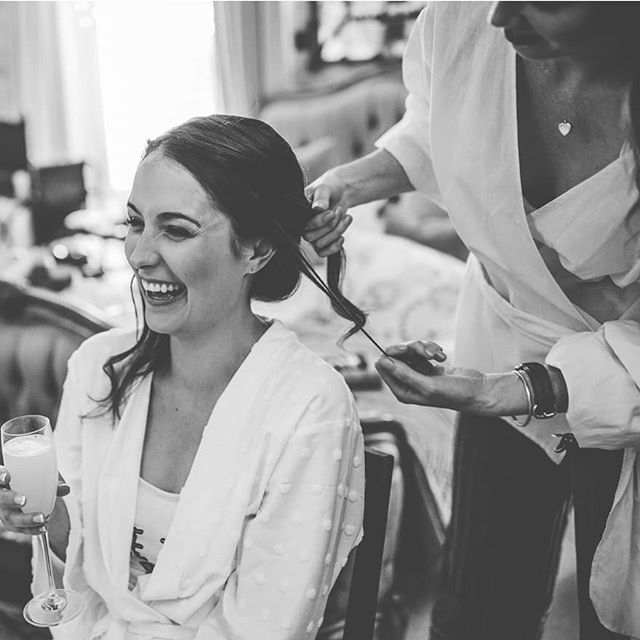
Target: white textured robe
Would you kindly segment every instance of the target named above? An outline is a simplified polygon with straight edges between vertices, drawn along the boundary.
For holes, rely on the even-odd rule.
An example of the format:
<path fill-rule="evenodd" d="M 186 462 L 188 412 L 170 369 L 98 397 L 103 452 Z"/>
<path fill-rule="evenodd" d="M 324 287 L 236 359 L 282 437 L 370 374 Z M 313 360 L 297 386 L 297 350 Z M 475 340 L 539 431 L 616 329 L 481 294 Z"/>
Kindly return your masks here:
<path fill-rule="evenodd" d="M 81 418 L 95 406 L 90 398 L 103 398 L 110 387 L 101 367 L 108 357 L 133 344 L 134 332 L 110 331 L 91 338 L 71 357 L 55 434 L 60 469 L 72 491 L 65 500 L 72 522 L 64 574 L 65 585 L 82 593 L 87 607 L 80 619 L 53 630 L 55 638 L 74 640 L 173 639 L 177 640 L 286 639 L 315 638 L 330 590 L 348 555 L 361 538 L 364 486 L 363 442 L 352 396 L 340 375 L 303 345 L 279 322 L 275 320 L 251 351 L 213 408 L 154 571 L 139 578 L 139 597 L 128 590 L 130 544 L 134 520 L 137 487 L 152 375 L 144 377 L 129 396 L 120 421 L 113 427 L 109 415 Z M 39 554 L 34 555 L 34 590 L 42 590 L 45 576 Z"/>

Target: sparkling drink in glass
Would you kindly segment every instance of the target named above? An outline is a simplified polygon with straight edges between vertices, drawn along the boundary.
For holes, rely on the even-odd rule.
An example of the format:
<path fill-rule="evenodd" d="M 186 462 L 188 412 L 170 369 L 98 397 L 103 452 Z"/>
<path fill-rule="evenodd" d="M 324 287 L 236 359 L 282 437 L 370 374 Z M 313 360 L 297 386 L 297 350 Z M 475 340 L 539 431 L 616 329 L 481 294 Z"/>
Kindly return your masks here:
<path fill-rule="evenodd" d="M 48 519 L 55 505 L 58 475 L 56 458 L 51 426 L 48 418 L 37 415 L 18 416 L 0 427 L 0 433 L 4 463 L 11 477 L 10 488 L 17 493 L 26 497 L 26 504 L 22 511 L 29 513 L 41 513 Z M 44 593 L 36 595 L 24 608 L 24 618 L 32 625 L 42 627 L 56 626 L 75 618 L 82 610 L 82 600 L 80 594 L 68 589 L 57 589 L 54 582 L 46 526 L 42 526 L 43 531 L 37 535 L 44 558 L 48 581 L 48 590 Z"/>

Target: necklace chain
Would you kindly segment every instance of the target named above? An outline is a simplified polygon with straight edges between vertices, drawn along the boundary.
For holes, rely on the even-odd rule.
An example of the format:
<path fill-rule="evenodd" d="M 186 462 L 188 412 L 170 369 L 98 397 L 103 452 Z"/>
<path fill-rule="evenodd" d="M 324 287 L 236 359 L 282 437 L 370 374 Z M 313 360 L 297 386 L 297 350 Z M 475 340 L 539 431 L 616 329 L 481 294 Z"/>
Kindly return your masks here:
<path fill-rule="evenodd" d="M 563 120 L 557 123 L 556 126 L 558 130 L 562 137 L 567 137 L 571 132 L 573 128 L 573 123 L 565 118 Z M 546 62 L 542 62 L 540 66 L 540 70 L 546 74 L 550 68 Z"/>

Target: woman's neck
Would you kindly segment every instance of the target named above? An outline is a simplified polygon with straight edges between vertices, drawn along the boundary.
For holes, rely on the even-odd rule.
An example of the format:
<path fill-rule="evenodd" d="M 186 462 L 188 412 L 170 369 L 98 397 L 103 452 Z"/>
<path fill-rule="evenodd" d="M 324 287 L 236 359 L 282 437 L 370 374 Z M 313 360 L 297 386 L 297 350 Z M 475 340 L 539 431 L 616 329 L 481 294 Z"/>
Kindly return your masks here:
<path fill-rule="evenodd" d="M 164 374 L 171 382 L 189 389 L 193 392 L 206 392 L 227 384 L 247 356 L 253 346 L 266 330 L 267 326 L 247 308 L 240 314 L 234 315 L 215 325 L 210 331 L 188 337 L 171 337 L 169 343 L 170 358 Z"/>
<path fill-rule="evenodd" d="M 625 48 L 623 44 L 618 43 L 604 49 L 573 54 L 538 61 L 541 65 L 545 66 L 558 82 L 584 86 L 589 85 L 609 86 L 611 88 L 619 88 L 626 87 L 637 74 L 640 69 L 640 50 L 637 45 Z"/>

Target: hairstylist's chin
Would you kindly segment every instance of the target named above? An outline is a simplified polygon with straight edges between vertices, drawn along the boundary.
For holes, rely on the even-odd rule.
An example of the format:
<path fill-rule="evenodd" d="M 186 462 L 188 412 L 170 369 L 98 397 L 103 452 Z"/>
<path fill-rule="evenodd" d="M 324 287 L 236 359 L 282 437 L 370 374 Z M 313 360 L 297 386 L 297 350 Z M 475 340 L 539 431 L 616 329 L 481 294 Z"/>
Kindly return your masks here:
<path fill-rule="evenodd" d="M 516 32 L 505 29 L 504 34 L 506 39 L 520 56 L 527 59 L 543 59 L 555 57 L 557 54 L 552 46 L 543 38 L 533 31 L 521 32 Z"/>

